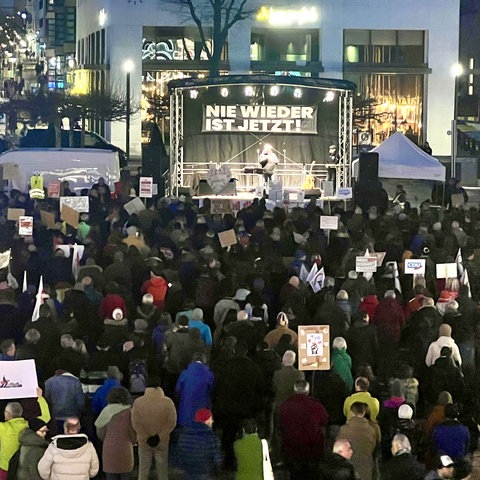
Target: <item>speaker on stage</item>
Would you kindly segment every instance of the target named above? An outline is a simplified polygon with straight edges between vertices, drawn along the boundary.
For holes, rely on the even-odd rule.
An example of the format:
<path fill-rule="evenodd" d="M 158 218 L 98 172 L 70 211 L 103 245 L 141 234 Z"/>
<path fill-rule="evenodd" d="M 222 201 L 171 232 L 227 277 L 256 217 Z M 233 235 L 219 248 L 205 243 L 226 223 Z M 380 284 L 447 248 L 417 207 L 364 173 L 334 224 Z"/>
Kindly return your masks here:
<path fill-rule="evenodd" d="M 202 196 L 209 195 L 213 195 L 213 192 L 210 186 L 207 181 L 208 180 L 202 179 L 200 179 L 199 183 L 197 188 L 196 195 Z"/>
<path fill-rule="evenodd" d="M 361 152 L 359 159 L 359 181 L 367 181 L 378 180 L 379 160 L 379 154 L 376 152 Z"/>

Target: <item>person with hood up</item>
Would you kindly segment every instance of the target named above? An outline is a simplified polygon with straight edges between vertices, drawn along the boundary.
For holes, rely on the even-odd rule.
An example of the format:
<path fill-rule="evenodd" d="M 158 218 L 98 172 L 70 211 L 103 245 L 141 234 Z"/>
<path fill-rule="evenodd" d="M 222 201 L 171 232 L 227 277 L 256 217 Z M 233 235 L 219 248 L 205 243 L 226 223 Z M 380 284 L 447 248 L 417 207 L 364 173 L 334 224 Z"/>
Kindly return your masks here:
<path fill-rule="evenodd" d="M 55 436 L 38 464 L 38 471 L 42 480 L 63 480 L 66 478 L 73 480 L 84 480 L 88 478 L 93 478 L 99 472 L 99 462 L 97 454 L 93 445 L 85 434 L 80 433 L 80 421 L 78 417 L 68 417 L 64 423 L 64 434 Z"/>
<path fill-rule="evenodd" d="M 16 476 L 17 480 L 41 480 L 37 467 L 39 461 L 43 456 L 48 446 L 48 442 L 46 436 L 48 431 L 47 424 L 40 418 L 35 417 L 28 421 L 28 428 L 22 431 L 19 438 L 20 446 L 20 454 Z"/>
<path fill-rule="evenodd" d="M 150 272 L 150 279 L 144 282 L 141 288 L 141 294 L 150 293 L 153 297 L 154 301 L 153 304 L 157 307 L 159 311 L 163 311 L 165 307 L 165 303 L 166 297 L 168 291 L 169 285 L 168 281 L 161 275 L 158 269 L 154 269 L 154 270 Z"/>
<path fill-rule="evenodd" d="M 449 347 L 452 351 L 452 358 L 460 368 L 462 364 L 462 360 L 459 349 L 455 342 L 451 337 L 452 328 L 447 324 L 442 324 L 439 328 L 439 332 L 438 339 L 430 344 L 427 353 L 425 360 L 427 367 L 431 367 L 440 356 L 441 349 L 445 346 Z"/>

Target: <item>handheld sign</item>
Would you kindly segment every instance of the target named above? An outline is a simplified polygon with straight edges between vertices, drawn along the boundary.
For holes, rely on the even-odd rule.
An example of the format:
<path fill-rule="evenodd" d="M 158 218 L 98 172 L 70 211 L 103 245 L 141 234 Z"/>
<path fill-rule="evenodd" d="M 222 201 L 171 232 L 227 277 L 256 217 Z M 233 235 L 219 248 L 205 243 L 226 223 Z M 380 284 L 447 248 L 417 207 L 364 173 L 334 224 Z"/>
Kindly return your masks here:
<path fill-rule="evenodd" d="M 299 370 L 330 370 L 330 327 L 327 325 L 318 325 L 316 326 L 298 326 L 298 344 Z"/>

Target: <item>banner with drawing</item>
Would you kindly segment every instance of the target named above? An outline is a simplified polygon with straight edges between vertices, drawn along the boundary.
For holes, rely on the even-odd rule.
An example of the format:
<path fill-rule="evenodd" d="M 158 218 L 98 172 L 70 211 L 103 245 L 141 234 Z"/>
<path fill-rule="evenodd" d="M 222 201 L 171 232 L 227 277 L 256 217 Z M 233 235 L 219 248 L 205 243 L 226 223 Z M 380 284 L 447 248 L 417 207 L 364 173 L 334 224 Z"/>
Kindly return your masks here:
<path fill-rule="evenodd" d="M 299 370 L 330 370 L 330 327 L 327 325 L 319 325 L 315 326 L 298 326 L 298 340 Z"/>
<path fill-rule="evenodd" d="M 34 360 L 19 360 L 15 361 L 0 361 L 0 399 L 10 399 L 31 398 L 37 396 L 36 389 L 38 386 L 36 369 Z"/>

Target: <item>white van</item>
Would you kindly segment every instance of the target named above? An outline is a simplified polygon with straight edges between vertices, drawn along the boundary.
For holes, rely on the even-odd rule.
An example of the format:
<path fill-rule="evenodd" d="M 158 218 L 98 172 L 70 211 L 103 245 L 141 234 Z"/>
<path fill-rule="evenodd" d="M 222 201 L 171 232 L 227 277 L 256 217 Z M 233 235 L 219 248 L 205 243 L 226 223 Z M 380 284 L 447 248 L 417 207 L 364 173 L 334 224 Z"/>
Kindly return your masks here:
<path fill-rule="evenodd" d="M 17 149 L 9 150 L 0 155 L 0 167 L 2 167 L 2 179 L 8 182 L 8 190 L 15 189 L 25 192 L 29 190 L 30 177 L 36 175 L 43 175 L 43 183 L 46 188 L 51 181 L 69 181 L 70 189 L 79 195 L 82 188 L 89 188 L 98 181 L 98 177 L 104 177 L 106 183 L 114 190 L 114 182 L 118 181 L 120 177 L 119 157 L 117 152 L 102 149 L 70 148 L 61 149 L 55 148 L 31 148 L 27 149 Z"/>

